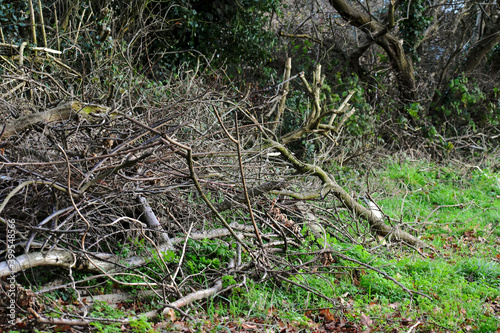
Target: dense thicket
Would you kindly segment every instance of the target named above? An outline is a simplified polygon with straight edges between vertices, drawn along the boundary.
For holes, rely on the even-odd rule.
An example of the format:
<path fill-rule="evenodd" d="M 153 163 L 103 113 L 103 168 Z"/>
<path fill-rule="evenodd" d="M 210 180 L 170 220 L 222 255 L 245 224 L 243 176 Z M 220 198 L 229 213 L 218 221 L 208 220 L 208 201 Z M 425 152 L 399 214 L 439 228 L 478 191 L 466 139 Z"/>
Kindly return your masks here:
<path fill-rule="evenodd" d="M 295 43 L 299 37 L 306 38 L 309 57 L 326 65 L 340 64 L 330 69 L 335 73 L 356 74 L 363 89 L 363 97 L 379 115 L 398 116 L 399 121 L 426 126 L 427 134 L 435 135 L 435 129 L 444 134 L 459 127 L 497 125 L 499 120 L 498 69 L 498 45 L 500 38 L 499 6 L 497 2 L 411 1 L 380 2 L 374 1 L 355 3 L 338 0 L 333 0 L 328 3 L 317 2 L 300 8 L 299 13 L 310 8 L 310 16 L 302 18 L 311 24 L 300 24 L 300 19 L 286 30 L 296 37 L 288 42 Z"/>
<path fill-rule="evenodd" d="M 498 1 L 396 1 L 387 3 L 379 1 L 352 3 L 340 0 L 303 2 L 257 1 L 211 1 L 179 0 L 166 2 L 134 1 L 61 1 L 42 1 L 45 23 L 49 32 L 48 47 L 65 49 L 70 53 L 75 45 L 80 45 L 81 53 L 76 52 L 77 63 L 85 62 L 87 71 L 92 67 L 90 53 L 97 55 L 101 52 L 113 53 L 116 45 L 121 45 L 130 61 L 137 64 L 137 69 L 151 78 L 161 81 L 187 63 L 205 62 L 216 68 L 225 66 L 231 76 L 251 81 L 260 80 L 259 84 L 264 85 L 281 73 L 285 58 L 291 56 L 297 69 L 311 70 L 320 62 L 326 69 L 327 80 L 333 86 L 332 93 L 342 92 L 346 81 L 354 82 L 360 92 L 358 102 L 369 105 L 373 116 L 392 117 L 398 121 L 424 126 L 426 133 L 432 136 L 438 132 L 444 134 L 464 126 L 485 127 L 498 124 L 499 116 L 499 94 L 498 90 L 500 25 Z M 0 15 L 5 43 L 27 41 L 33 44 L 41 44 L 40 25 L 36 42 L 32 39 L 28 16 L 29 9 L 25 1 L 2 2 Z M 54 31 L 67 32 L 79 41 L 55 38 Z"/>

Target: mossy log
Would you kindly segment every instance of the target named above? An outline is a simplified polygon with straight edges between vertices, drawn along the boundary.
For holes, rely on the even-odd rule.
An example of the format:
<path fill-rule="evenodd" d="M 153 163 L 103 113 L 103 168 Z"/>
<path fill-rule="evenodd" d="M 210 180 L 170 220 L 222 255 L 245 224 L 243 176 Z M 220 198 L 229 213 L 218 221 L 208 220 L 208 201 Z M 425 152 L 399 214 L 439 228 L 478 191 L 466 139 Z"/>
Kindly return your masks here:
<path fill-rule="evenodd" d="M 72 116 L 79 115 L 91 119 L 100 114 L 106 113 L 110 108 L 98 105 L 90 105 L 84 104 L 78 101 L 72 101 L 60 105 L 52 109 L 42 112 L 26 115 L 13 120 L 7 123 L 3 131 L 0 135 L 0 138 L 6 139 L 13 135 L 21 132 L 31 126 L 37 123 L 48 123 L 66 120 L 70 119 Z"/>

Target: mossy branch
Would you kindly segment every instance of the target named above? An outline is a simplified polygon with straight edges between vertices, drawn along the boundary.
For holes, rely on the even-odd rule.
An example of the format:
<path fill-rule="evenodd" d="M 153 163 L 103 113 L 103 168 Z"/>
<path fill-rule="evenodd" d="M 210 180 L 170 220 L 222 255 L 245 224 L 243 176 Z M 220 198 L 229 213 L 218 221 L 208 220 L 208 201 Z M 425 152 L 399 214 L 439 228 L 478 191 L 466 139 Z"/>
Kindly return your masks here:
<path fill-rule="evenodd" d="M 41 122 L 45 123 L 54 122 L 70 119 L 71 116 L 77 114 L 92 119 L 92 117 L 102 113 L 107 112 L 109 108 L 97 105 L 86 105 L 76 101 L 65 103 L 47 111 L 23 116 L 8 123 L 1 137 L 8 138 L 13 135 L 20 132 L 37 123 Z"/>
<path fill-rule="evenodd" d="M 365 220 L 369 223 L 373 231 L 385 237 L 391 235 L 397 239 L 402 240 L 412 245 L 422 247 L 428 247 L 427 244 L 416 237 L 398 228 L 387 225 L 372 212 L 359 203 L 340 186 L 336 182 L 332 177 L 320 167 L 316 165 L 306 163 L 300 160 L 289 150 L 284 145 L 270 139 L 265 140 L 283 156 L 299 172 L 303 174 L 311 174 L 319 178 L 323 183 L 325 188 L 331 191 L 337 199 L 341 201 L 343 205 L 351 211 Z"/>

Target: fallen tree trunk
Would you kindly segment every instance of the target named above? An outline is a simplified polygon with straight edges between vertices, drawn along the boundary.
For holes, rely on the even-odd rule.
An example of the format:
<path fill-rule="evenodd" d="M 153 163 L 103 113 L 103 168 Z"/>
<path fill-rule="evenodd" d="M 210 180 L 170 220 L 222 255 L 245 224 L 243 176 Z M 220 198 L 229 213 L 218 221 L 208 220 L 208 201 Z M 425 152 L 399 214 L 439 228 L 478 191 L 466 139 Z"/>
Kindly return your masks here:
<path fill-rule="evenodd" d="M 279 142 L 271 138 L 265 130 L 260 132 L 264 135 L 265 148 L 273 148 L 279 151 L 282 158 L 292 164 L 293 168 L 300 174 L 307 174 L 317 176 L 322 182 L 324 187 L 321 196 L 325 193 L 332 192 L 335 197 L 349 210 L 355 215 L 360 217 L 367 221 L 373 231 L 382 236 L 391 236 L 397 239 L 418 247 L 429 247 L 426 243 L 414 236 L 396 227 L 392 227 L 384 223 L 384 221 L 371 211 L 367 209 L 359 203 L 340 186 L 330 175 L 317 165 L 309 164 L 298 159 L 286 146 L 288 144 L 294 141 L 302 139 L 306 134 L 313 133 L 318 133 L 327 137 L 332 132 L 337 133 L 341 131 L 345 122 L 354 112 L 354 108 L 350 108 L 349 102 L 355 91 L 351 91 L 340 105 L 336 109 L 330 108 L 326 108 L 320 97 L 324 79 L 321 73 L 321 66 L 318 65 L 313 75 L 313 83 L 310 85 L 302 73 L 300 76 L 311 100 L 310 105 L 310 110 L 302 127 L 283 136 Z M 343 116 L 334 127 L 333 124 L 338 114 Z"/>

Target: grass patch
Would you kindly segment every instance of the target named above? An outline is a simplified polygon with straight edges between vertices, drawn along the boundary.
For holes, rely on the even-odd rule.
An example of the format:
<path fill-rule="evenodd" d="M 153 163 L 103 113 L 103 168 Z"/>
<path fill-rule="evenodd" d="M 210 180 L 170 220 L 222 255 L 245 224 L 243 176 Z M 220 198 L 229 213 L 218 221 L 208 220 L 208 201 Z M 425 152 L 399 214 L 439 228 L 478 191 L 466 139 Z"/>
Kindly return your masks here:
<path fill-rule="evenodd" d="M 462 330 L 476 332 L 493 332 L 500 326 L 500 314 L 491 309 L 492 300 L 500 298 L 500 266 L 499 262 L 500 226 L 500 176 L 486 168 L 482 170 L 467 170 L 445 165 L 407 161 L 402 163 L 390 162 L 385 168 L 374 171 L 378 190 L 371 195 L 394 223 L 419 236 L 435 248 L 436 253 L 428 253 L 424 256 L 407 248 L 378 249 L 372 253 L 359 246 L 344 245 L 349 249 L 346 254 L 377 267 L 411 290 L 417 290 L 431 296 L 432 300 L 419 296 L 412 297 L 400 287 L 377 273 L 347 262 L 342 262 L 343 269 L 336 273 L 295 275 L 295 281 L 342 301 L 344 306 L 343 317 L 360 323 L 362 314 L 370 316 L 382 332 L 397 329 L 407 320 L 419 320 L 425 322 L 423 331 Z M 231 311 L 231 316 L 243 316 L 265 314 L 273 309 L 281 317 L 293 321 L 303 317 L 306 309 L 332 307 L 328 302 L 303 289 L 285 283 L 279 286 L 269 281 L 261 284 L 251 284 L 246 293 L 234 293 L 225 302 L 239 304 L 236 311 Z"/>

